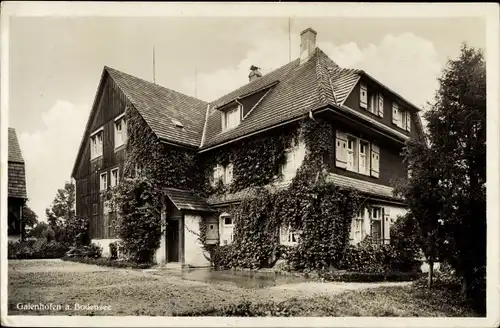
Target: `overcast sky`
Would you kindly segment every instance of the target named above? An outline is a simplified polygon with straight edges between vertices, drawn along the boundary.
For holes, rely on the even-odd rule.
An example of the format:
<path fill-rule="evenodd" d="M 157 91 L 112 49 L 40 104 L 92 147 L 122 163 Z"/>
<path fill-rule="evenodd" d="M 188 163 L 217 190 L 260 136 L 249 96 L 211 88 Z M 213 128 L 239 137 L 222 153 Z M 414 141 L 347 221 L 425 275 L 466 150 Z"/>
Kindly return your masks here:
<path fill-rule="evenodd" d="M 152 47 L 156 48 L 156 83 L 189 95 L 195 95 L 195 71 L 196 75 L 196 97 L 210 101 L 247 82 L 251 64 L 259 66 L 265 74 L 289 61 L 288 18 L 84 18 L 17 17 L 10 20 L 9 126 L 16 128 L 26 163 L 29 206 L 39 215 L 39 219 L 45 219 L 44 209 L 51 204 L 56 192 L 68 180 L 104 65 L 109 66 L 148 80 L 152 80 Z M 466 18 L 324 18 L 311 17 L 291 19 L 291 57 L 297 59 L 299 51 L 299 32 L 310 26 L 318 32 L 317 42 L 319 47 L 341 66 L 363 69 L 420 107 L 431 100 L 436 86 L 436 79 L 448 58 L 455 58 L 463 41 L 475 47 L 485 48 L 485 23 L 481 18 Z"/>

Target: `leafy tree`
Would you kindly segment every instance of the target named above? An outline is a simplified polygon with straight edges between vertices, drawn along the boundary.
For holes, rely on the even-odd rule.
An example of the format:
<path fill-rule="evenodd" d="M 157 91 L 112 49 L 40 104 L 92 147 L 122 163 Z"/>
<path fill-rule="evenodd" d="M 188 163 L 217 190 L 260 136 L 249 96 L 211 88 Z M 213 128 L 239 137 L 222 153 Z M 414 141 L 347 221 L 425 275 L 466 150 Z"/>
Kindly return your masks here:
<path fill-rule="evenodd" d="M 86 223 L 76 217 L 75 208 L 75 185 L 69 182 L 66 182 L 64 188 L 58 190 L 51 207 L 46 209 L 46 214 L 49 225 L 55 233 L 55 237 L 57 241 L 62 241 L 70 243 L 75 243 L 78 235 L 82 229 L 86 229 Z"/>
<path fill-rule="evenodd" d="M 408 185 L 401 189 L 408 201 L 411 214 L 417 223 L 424 252 L 429 259 L 439 257 L 451 264 L 462 281 L 462 291 L 465 296 L 480 297 L 474 292 L 479 291 L 484 292 L 486 260 L 486 80 L 486 71 L 483 52 L 463 44 L 458 59 L 449 60 L 439 79 L 439 86 L 433 103 L 425 114 L 428 125 L 424 140 L 413 140 L 406 147 L 407 160 L 413 175 Z"/>
<path fill-rule="evenodd" d="M 23 208 L 22 217 L 22 221 L 25 226 L 25 227 L 30 229 L 34 227 L 38 222 L 38 217 L 36 213 L 34 213 L 28 205 L 24 205 Z"/>

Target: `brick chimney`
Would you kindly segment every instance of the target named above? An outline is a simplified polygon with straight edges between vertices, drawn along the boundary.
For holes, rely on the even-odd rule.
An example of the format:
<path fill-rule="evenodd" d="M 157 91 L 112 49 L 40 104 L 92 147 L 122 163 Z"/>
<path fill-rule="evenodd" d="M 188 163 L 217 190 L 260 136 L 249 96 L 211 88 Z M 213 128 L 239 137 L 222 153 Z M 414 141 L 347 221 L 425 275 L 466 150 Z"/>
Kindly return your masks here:
<path fill-rule="evenodd" d="M 305 62 L 313 55 L 316 48 L 316 40 L 317 32 L 311 28 L 307 28 L 307 29 L 301 32 L 300 34 L 301 38 L 300 51 L 300 64 L 303 64 Z"/>
<path fill-rule="evenodd" d="M 252 65 L 250 68 L 249 78 L 249 82 L 251 82 L 261 77 L 262 77 L 262 73 L 260 72 L 260 68 L 256 66 Z"/>

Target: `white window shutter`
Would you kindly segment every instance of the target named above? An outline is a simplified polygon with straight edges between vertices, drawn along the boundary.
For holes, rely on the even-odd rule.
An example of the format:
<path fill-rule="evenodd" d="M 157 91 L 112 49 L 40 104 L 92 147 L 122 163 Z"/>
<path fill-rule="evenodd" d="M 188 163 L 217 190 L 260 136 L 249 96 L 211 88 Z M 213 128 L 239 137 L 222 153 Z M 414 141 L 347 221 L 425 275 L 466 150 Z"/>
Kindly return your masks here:
<path fill-rule="evenodd" d="M 368 96 L 367 92 L 367 88 L 365 84 L 360 84 L 360 107 L 366 109 L 367 109 Z"/>
<path fill-rule="evenodd" d="M 341 131 L 337 130 L 336 133 L 335 148 L 336 162 L 336 166 L 340 168 L 344 168 L 344 170 L 347 166 L 347 153 L 346 149 L 347 145 L 347 137 L 345 133 Z"/>
<path fill-rule="evenodd" d="M 379 178 L 379 166 L 380 154 L 380 150 L 378 146 L 374 144 L 372 144 L 371 147 L 371 176 Z"/>
<path fill-rule="evenodd" d="M 406 129 L 409 133 L 411 130 L 411 119 L 410 112 L 408 111 L 406 111 L 406 116 L 405 114 L 406 120 Z"/>
<path fill-rule="evenodd" d="M 383 118 L 384 108 L 384 100 L 382 95 L 380 94 L 378 94 L 378 116 L 382 118 Z"/>
<path fill-rule="evenodd" d="M 233 176 L 233 165 L 231 162 L 226 168 L 226 183 L 229 184 L 232 182 Z"/>
<path fill-rule="evenodd" d="M 392 123 L 397 124 L 398 120 L 398 107 L 397 103 L 393 102 L 392 107 Z"/>
<path fill-rule="evenodd" d="M 389 209 L 387 208 L 383 208 L 383 235 L 384 243 L 388 244 L 390 240 L 390 231 L 391 223 Z"/>

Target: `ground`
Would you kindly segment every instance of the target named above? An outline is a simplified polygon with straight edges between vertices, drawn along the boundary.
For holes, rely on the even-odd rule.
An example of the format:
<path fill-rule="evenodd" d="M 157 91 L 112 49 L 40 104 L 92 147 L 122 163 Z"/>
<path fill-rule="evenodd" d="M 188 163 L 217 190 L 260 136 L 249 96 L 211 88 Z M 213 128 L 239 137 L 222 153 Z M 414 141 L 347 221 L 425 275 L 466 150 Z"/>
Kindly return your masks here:
<path fill-rule="evenodd" d="M 8 293 L 9 315 L 55 315 L 59 314 L 80 315 L 148 315 L 160 316 L 183 315 L 220 315 L 222 309 L 244 303 L 265 303 L 272 302 L 286 308 L 293 315 L 320 316 L 468 316 L 475 315 L 458 304 L 444 299 L 442 295 L 426 291 L 419 291 L 409 283 L 324 283 L 307 281 L 292 277 L 251 277 L 223 272 L 210 272 L 206 270 L 181 271 L 164 269 L 148 270 L 120 269 L 96 266 L 58 260 L 9 260 Z M 48 306 L 52 303 L 51 309 L 43 310 L 36 309 L 22 310 L 18 307 L 42 304 Z M 100 305 L 106 307 L 99 309 L 87 309 L 88 305 Z M 56 306 L 61 304 L 61 310 Z"/>

